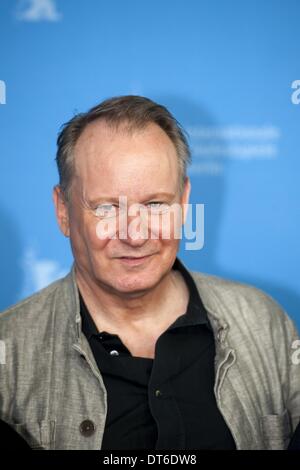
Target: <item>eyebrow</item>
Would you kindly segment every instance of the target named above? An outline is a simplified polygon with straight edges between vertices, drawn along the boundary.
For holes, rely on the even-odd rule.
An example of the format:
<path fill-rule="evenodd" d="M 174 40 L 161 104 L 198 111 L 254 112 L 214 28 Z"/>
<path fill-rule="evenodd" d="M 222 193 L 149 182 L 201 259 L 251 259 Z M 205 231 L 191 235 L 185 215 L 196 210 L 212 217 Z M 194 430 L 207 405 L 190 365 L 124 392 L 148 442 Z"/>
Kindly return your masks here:
<path fill-rule="evenodd" d="M 147 196 L 144 200 L 144 202 L 147 201 L 154 199 L 163 198 L 173 199 L 176 195 L 175 193 L 161 192 L 157 193 L 153 193 L 148 195 Z M 98 203 L 105 201 L 115 202 L 119 202 L 119 197 L 103 196 L 101 197 L 89 200 L 89 204 L 94 205 Z"/>

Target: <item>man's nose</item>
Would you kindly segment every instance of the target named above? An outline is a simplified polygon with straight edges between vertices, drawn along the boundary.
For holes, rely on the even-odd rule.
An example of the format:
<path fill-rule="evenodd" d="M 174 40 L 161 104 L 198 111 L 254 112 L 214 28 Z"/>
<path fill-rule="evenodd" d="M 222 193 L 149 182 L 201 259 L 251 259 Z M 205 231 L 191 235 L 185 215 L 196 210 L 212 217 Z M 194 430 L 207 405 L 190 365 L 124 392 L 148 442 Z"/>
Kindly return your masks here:
<path fill-rule="evenodd" d="M 144 217 L 142 217 L 139 215 L 127 215 L 127 221 L 125 229 L 121 230 L 122 236 L 120 237 L 124 242 L 136 247 L 142 246 L 146 242 L 149 237 L 148 232 L 148 224 Z"/>

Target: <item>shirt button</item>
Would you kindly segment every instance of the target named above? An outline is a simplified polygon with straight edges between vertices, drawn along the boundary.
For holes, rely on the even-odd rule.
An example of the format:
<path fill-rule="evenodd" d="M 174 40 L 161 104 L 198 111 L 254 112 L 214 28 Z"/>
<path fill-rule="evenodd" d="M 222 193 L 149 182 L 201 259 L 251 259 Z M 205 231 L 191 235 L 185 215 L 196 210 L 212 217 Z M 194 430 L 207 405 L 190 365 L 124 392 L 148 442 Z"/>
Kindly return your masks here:
<path fill-rule="evenodd" d="M 160 390 L 156 390 L 155 392 L 155 396 L 158 397 L 159 397 L 163 394 L 162 393 Z"/>
<path fill-rule="evenodd" d="M 112 350 L 111 352 L 110 350 L 110 355 L 117 356 L 119 355 L 119 352 L 116 350 Z"/>
<path fill-rule="evenodd" d="M 80 432 L 83 436 L 88 437 L 89 437 L 94 434 L 95 430 L 95 426 L 92 420 L 85 420 L 81 422 L 80 427 Z"/>

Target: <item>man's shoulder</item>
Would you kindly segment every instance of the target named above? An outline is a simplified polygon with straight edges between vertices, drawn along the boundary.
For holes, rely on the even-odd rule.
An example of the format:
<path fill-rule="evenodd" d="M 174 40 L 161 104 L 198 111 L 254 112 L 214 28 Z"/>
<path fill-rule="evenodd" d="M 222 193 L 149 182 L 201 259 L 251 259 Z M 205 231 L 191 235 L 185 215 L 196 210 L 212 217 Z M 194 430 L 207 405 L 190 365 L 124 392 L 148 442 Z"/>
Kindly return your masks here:
<path fill-rule="evenodd" d="M 196 271 L 190 271 L 198 288 L 202 291 L 205 290 L 209 294 L 220 296 L 227 299 L 228 301 L 237 302 L 243 299 L 253 302 L 266 303 L 272 303 L 276 302 L 270 295 L 256 286 L 231 279 L 219 276 Z"/>
<path fill-rule="evenodd" d="M 190 271 L 197 287 L 201 298 L 207 310 L 219 318 L 223 318 L 223 320 L 233 324 L 242 323 L 249 326 L 262 325 L 274 326 L 279 323 L 290 322 L 290 319 L 284 310 L 274 298 L 270 295 L 256 286 L 217 276 L 196 271 Z"/>
<path fill-rule="evenodd" d="M 55 299 L 57 292 L 62 290 L 63 286 L 70 275 L 70 272 L 68 275 L 55 281 L 31 295 L 11 306 L 0 313 L 0 322 L 1 330 L 5 327 L 19 327 L 25 327 L 27 321 L 31 323 L 40 320 L 42 316 L 41 314 L 51 310 L 51 307 Z"/>

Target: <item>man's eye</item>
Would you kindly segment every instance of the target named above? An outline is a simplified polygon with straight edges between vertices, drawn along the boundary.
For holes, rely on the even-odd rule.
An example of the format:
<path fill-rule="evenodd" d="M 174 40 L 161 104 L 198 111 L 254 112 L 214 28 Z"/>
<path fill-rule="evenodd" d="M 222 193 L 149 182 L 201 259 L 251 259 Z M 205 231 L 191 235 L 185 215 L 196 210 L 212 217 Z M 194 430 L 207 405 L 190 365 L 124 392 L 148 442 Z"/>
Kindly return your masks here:
<path fill-rule="evenodd" d="M 107 217 L 114 216 L 116 213 L 116 207 L 112 204 L 101 204 L 97 206 L 95 210 L 95 214 L 99 217 Z"/>
<path fill-rule="evenodd" d="M 169 208 L 169 204 L 162 202 L 158 201 L 154 201 L 147 204 L 151 211 L 152 212 L 164 212 L 168 210 Z"/>

